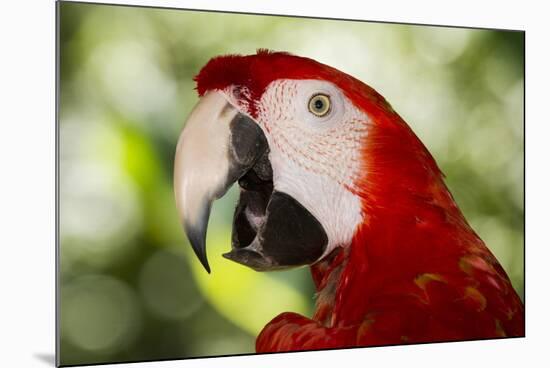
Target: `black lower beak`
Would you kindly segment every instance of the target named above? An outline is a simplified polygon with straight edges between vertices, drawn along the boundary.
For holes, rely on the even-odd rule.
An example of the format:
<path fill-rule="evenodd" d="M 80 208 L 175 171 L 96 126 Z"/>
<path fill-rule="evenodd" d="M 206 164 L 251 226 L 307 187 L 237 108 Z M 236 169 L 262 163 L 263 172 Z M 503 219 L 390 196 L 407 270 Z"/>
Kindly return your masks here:
<path fill-rule="evenodd" d="M 241 189 L 241 198 L 234 217 L 232 251 L 223 255 L 226 258 L 250 267 L 258 271 L 273 270 L 310 264 L 318 260 L 324 253 L 328 240 L 327 236 L 321 224 L 311 213 L 292 197 L 284 193 L 275 191 L 271 195 L 261 215 L 257 210 L 266 203 L 262 195 L 252 194 L 249 190 Z"/>

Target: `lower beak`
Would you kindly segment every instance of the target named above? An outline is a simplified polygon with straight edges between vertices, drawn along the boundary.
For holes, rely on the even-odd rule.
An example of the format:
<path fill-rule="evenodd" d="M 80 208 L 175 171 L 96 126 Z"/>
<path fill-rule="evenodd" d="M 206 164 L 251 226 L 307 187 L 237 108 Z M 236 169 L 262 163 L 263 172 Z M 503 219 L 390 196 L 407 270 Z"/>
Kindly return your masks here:
<path fill-rule="evenodd" d="M 269 148 L 266 138 L 258 124 L 251 118 L 241 113 L 218 92 L 209 92 L 201 98 L 191 113 L 179 138 L 176 150 L 174 173 L 174 187 L 176 203 L 182 224 L 194 251 L 206 270 L 210 272 L 206 251 L 206 233 L 212 202 L 222 197 L 237 180 L 241 188 L 240 199 L 233 220 L 232 250 L 223 257 L 260 271 L 314 263 L 324 253 L 328 239 L 320 223 L 299 203 L 287 194 L 274 190 L 272 168 L 268 158 Z"/>

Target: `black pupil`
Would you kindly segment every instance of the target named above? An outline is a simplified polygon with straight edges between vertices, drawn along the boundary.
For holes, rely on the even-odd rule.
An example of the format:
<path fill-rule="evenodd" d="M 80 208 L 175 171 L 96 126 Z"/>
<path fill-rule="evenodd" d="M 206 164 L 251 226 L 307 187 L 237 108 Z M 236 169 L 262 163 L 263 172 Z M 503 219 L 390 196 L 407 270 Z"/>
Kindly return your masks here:
<path fill-rule="evenodd" d="M 319 110 L 323 109 L 324 105 L 324 103 L 321 99 L 317 99 L 316 101 L 315 99 L 314 105 L 317 110 Z"/>

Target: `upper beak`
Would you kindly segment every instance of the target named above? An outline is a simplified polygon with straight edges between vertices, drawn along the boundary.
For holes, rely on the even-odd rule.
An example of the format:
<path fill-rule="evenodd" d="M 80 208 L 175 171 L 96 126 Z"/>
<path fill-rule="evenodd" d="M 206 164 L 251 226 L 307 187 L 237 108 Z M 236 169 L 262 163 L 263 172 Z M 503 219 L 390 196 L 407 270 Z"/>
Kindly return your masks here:
<path fill-rule="evenodd" d="M 240 113 L 218 92 L 210 92 L 202 97 L 191 113 L 179 138 L 176 150 L 174 172 L 174 186 L 176 205 L 184 228 L 195 253 L 207 271 L 210 272 L 205 246 L 206 232 L 212 202 L 224 195 L 231 185 L 247 172 L 266 151 L 268 146 L 264 134 L 256 123 L 248 117 Z"/>
<path fill-rule="evenodd" d="M 241 113 L 218 92 L 210 92 L 203 96 L 190 115 L 177 144 L 174 173 L 174 187 L 177 207 L 184 229 L 197 256 L 207 271 L 210 272 L 206 254 L 206 231 L 212 202 L 223 196 L 232 184 L 238 181 L 240 186 L 240 198 L 233 219 L 232 248 L 224 257 L 260 271 L 314 263 L 321 257 L 326 247 L 328 239 L 323 227 L 312 214 L 291 196 L 274 189 L 272 168 L 269 159 L 270 152 L 266 137 L 257 123 L 249 117 Z"/>

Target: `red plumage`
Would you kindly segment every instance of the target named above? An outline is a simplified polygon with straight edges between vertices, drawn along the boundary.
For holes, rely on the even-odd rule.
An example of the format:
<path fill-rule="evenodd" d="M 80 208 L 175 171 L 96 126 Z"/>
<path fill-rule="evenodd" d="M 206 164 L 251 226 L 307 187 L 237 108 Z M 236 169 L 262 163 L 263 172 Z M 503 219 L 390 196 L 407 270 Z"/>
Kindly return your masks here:
<path fill-rule="evenodd" d="M 258 336 L 256 346 L 257 352 L 299 350 L 490 338 L 509 336 L 524 336 L 524 307 L 505 272 L 488 249 L 467 223 L 444 183 L 442 174 L 432 156 L 404 121 L 376 91 L 353 77 L 313 60 L 283 53 L 260 50 L 256 55 L 242 56 L 232 55 L 213 58 L 195 78 L 199 94 L 233 85 L 245 86 L 250 90 L 251 113 L 254 117 L 254 105 L 270 82 L 279 79 L 317 79 L 329 81 L 339 87 L 350 101 L 370 116 L 373 124 L 362 146 L 363 175 L 351 190 L 361 198 L 364 222 L 356 232 L 349 247 L 336 249 L 333 253 L 310 268 L 318 293 L 316 313 L 312 319 L 292 313 L 283 313 L 271 321 Z"/>
<path fill-rule="evenodd" d="M 330 81 L 342 89 L 348 98 L 359 107 L 366 111 L 365 107 L 372 103 L 381 106 L 385 106 L 391 109 L 383 97 L 370 87 L 360 81 L 329 66 L 308 58 L 301 57 L 282 52 L 272 52 L 261 48 L 257 54 L 244 56 L 236 55 L 229 55 L 214 57 L 205 65 L 194 79 L 196 83 L 199 96 L 203 95 L 210 90 L 220 90 L 232 85 L 247 87 L 250 92 L 249 101 L 252 108 L 252 113 L 254 117 L 254 102 L 258 100 L 271 82 L 280 79 L 289 79 L 304 80 L 309 79 Z"/>

